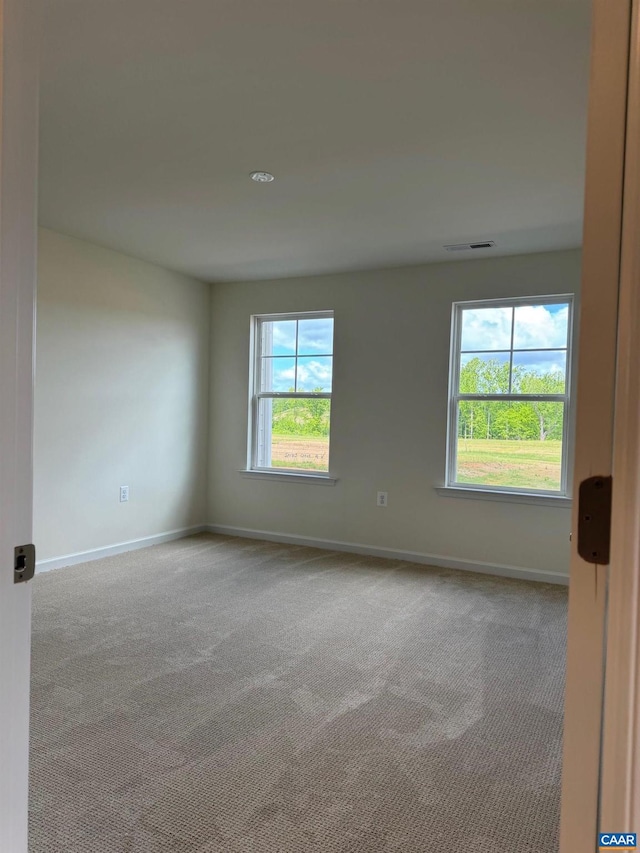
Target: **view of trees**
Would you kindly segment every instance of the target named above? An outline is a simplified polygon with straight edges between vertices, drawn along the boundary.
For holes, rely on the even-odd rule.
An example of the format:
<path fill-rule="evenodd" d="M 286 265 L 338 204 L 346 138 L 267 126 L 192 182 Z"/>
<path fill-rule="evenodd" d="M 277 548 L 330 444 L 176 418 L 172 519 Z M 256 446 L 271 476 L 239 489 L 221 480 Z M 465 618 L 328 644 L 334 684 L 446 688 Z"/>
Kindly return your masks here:
<path fill-rule="evenodd" d="M 459 401 L 458 437 L 468 439 L 533 440 L 561 440 L 563 425 L 563 404 L 559 402 L 520 401 Z M 509 393 L 509 363 L 475 357 L 465 364 L 460 371 L 460 392 L 469 394 L 476 393 Z M 564 373 L 555 370 L 542 374 L 528 370 L 522 366 L 514 365 L 512 375 L 512 393 L 531 394 L 564 394 Z"/>
<path fill-rule="evenodd" d="M 272 399 L 272 434 L 277 435 L 290 435 L 320 438 L 328 438 L 330 425 L 330 410 L 331 400 L 322 398 Z M 315 388 L 313 393 L 320 393 L 325 389 Z"/>
<path fill-rule="evenodd" d="M 530 401 L 519 401 L 459 401 L 458 436 L 465 439 L 528 440 L 561 440 L 563 425 L 563 403 Z M 331 400 L 322 398 L 272 399 L 272 434 L 315 438 L 329 438 Z M 460 370 L 460 393 L 509 393 L 509 363 L 475 357 L 465 364 Z M 564 374 L 560 371 L 551 371 L 541 374 L 514 364 L 513 370 L 512 393 L 529 394 L 564 394 Z M 321 392 L 323 388 L 314 388 L 315 393 Z"/>

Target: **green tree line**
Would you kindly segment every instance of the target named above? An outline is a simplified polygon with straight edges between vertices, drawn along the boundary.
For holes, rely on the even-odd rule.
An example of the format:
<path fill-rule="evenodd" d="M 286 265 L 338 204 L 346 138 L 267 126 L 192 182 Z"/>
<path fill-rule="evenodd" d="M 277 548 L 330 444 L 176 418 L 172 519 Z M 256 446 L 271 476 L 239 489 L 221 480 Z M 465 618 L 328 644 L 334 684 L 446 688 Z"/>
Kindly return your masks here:
<path fill-rule="evenodd" d="M 286 398 L 272 400 L 272 433 L 276 435 L 292 435 L 325 438 L 329 437 L 330 421 L 330 400 L 323 398 Z M 313 393 L 321 393 L 323 388 L 316 388 Z"/>
<path fill-rule="evenodd" d="M 469 439 L 526 440 L 561 440 L 563 427 L 563 407 L 561 403 L 532 401 L 511 402 L 477 401 L 459 402 L 458 437 Z M 272 400 L 272 433 L 276 435 L 292 435 L 325 438 L 329 437 L 331 400 L 320 398 L 287 398 Z M 476 357 L 463 366 L 460 372 L 460 393 L 507 393 L 509 389 L 509 364 L 493 359 L 486 360 Z M 558 370 L 542 374 L 527 371 L 523 366 L 513 365 L 512 392 L 526 394 L 564 394 L 564 374 Z M 322 392 L 323 388 L 315 388 L 314 393 Z"/>
<path fill-rule="evenodd" d="M 563 403 L 534 401 L 502 402 L 477 400 L 459 402 L 458 437 L 469 439 L 530 440 L 561 440 L 563 427 Z M 460 393 L 508 393 L 510 364 L 493 359 L 486 360 L 476 357 L 462 367 L 460 373 Z M 541 374 L 526 370 L 523 366 L 514 365 L 512 373 L 512 392 L 526 394 L 564 394 L 565 377 L 561 371 L 551 371 Z"/>

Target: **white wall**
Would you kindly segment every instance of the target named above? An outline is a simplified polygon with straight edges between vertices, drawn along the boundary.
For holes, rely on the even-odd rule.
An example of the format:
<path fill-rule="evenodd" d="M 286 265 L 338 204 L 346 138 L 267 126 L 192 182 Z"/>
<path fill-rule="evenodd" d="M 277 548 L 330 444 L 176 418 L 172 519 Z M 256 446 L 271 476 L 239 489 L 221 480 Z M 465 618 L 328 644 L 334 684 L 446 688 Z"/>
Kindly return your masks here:
<path fill-rule="evenodd" d="M 570 508 L 439 497 L 433 488 L 444 481 L 447 391 L 451 303 L 456 300 L 577 292 L 579 285 L 580 252 L 572 251 L 337 275 L 213 285 L 212 301 L 209 518 L 214 525 L 274 532 L 440 556 L 486 564 L 519 567 L 535 571 L 568 574 Z M 302 310 L 335 310 L 335 357 L 331 436 L 331 473 L 340 479 L 334 487 L 251 479 L 238 473 L 246 464 L 250 314 Z M 389 491 L 389 508 L 379 509 L 375 504 L 377 490 Z"/>
<path fill-rule="evenodd" d="M 206 476 L 208 429 L 209 316 L 210 286 L 140 261 L 42 228 L 39 237 L 39 260 L 35 418 L 35 540 L 40 561 L 201 524 L 206 520 Z M 119 485 L 130 485 L 130 502 L 119 503 Z"/>
<path fill-rule="evenodd" d="M 580 254 L 575 251 L 307 278 L 208 285 L 70 237 L 40 229 L 35 440 L 35 540 L 42 561 L 203 524 L 350 543 L 541 572 L 567 574 L 570 509 L 441 497 L 434 490 L 444 479 L 450 312 L 454 300 L 578 291 Z M 238 473 L 246 464 L 247 388 L 249 369 L 249 317 L 254 313 L 334 309 L 335 313 L 335 368 L 330 467 L 339 480 L 334 487 L 250 479 Z M 378 489 L 390 492 L 387 510 L 374 506 Z M 130 485 L 130 502 L 118 502 L 119 485 Z"/>

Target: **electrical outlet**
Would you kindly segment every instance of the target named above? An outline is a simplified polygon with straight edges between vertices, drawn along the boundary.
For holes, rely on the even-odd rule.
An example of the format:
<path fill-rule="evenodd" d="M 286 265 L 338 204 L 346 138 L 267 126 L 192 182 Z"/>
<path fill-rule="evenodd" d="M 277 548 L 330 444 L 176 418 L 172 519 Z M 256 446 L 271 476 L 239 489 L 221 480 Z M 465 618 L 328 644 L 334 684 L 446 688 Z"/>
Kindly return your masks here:
<path fill-rule="evenodd" d="M 120 486 L 120 502 L 125 502 L 129 500 L 129 487 L 130 486 L 126 485 L 124 486 Z"/>
<path fill-rule="evenodd" d="M 378 491 L 377 496 L 377 506 L 386 508 L 388 505 L 388 493 L 385 491 Z"/>

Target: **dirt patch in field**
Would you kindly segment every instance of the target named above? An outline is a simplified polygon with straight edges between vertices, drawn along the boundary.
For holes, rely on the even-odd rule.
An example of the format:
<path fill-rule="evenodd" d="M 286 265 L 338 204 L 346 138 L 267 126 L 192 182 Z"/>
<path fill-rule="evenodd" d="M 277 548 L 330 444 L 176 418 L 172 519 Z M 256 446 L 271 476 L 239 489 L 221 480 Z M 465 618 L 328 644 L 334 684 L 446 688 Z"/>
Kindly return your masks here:
<path fill-rule="evenodd" d="M 272 441 L 272 464 L 285 467 L 301 467 L 327 471 L 328 466 L 329 448 L 328 439 L 304 439 L 279 437 L 273 436 Z"/>

